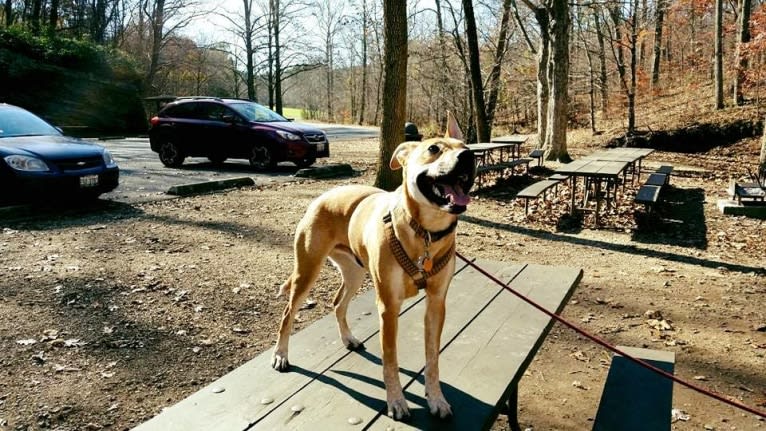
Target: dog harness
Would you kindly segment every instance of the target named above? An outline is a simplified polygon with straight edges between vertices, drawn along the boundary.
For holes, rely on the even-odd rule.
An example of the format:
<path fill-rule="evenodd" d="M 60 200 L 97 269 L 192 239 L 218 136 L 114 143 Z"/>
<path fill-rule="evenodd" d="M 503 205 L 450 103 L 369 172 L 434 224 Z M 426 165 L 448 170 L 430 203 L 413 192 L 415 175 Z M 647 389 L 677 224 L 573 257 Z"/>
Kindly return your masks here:
<path fill-rule="evenodd" d="M 433 233 L 425 229 L 416 222 L 412 217 L 408 217 L 410 227 L 416 232 L 417 236 L 423 238 L 425 247 L 424 254 L 418 258 L 417 263 L 408 256 L 401 243 L 396 236 L 393 224 L 392 210 L 390 211 L 382 218 L 385 226 L 386 238 L 392 253 L 399 264 L 404 270 L 413 280 L 419 290 L 426 288 L 428 278 L 436 274 L 446 266 L 454 255 L 455 247 L 454 242 L 449 250 L 434 263 L 429 251 L 430 246 L 432 241 L 438 240 L 453 232 L 457 225 L 457 221 L 444 230 Z"/>

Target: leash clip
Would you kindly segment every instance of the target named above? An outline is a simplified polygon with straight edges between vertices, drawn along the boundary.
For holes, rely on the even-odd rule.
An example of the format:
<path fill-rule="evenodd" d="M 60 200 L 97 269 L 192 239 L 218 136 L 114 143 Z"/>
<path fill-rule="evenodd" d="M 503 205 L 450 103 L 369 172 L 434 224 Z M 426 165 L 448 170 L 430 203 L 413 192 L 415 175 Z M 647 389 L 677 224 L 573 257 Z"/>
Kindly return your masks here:
<path fill-rule="evenodd" d="M 431 235 L 429 231 L 427 231 L 424 240 L 424 255 L 418 258 L 417 265 L 420 271 L 427 273 L 431 271 L 433 267 L 433 261 L 431 257 L 429 249 L 431 242 Z"/>

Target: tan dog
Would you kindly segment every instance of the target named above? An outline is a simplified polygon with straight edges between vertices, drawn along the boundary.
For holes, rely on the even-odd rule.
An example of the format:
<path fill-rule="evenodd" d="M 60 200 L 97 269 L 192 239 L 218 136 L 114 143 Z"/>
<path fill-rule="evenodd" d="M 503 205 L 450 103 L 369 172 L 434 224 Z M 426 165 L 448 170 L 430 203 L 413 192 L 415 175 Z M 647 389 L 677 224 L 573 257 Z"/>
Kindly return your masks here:
<path fill-rule="evenodd" d="M 341 339 L 345 346 L 352 350 L 362 347 L 362 343 L 351 334 L 346 318 L 348 304 L 362 283 L 365 272 L 369 272 L 376 290 L 381 329 L 383 377 L 387 395 L 388 414 L 398 420 L 410 415 L 400 382 L 396 342 L 399 313 L 404 299 L 417 295 L 419 288 L 424 288 L 426 295 L 425 338 L 426 365 L 425 370 L 425 389 L 430 412 L 442 418 L 451 415 L 451 409 L 440 389 L 438 359 L 441 334 L 445 316 L 445 299 L 455 266 L 454 250 L 457 215 L 465 211 L 475 174 L 474 156 L 462 142 L 462 134 L 450 114 L 446 137 L 417 142 L 405 142 L 397 147 L 390 162 L 391 169 L 403 169 L 403 184 L 392 193 L 371 187 L 355 185 L 340 187 L 324 193 L 311 204 L 297 227 L 294 244 L 295 260 L 293 273 L 282 286 L 280 293 L 289 292 L 289 301 L 284 311 L 272 362 L 273 368 L 280 371 L 288 370 L 288 343 L 296 312 L 307 296 L 319 273 L 324 261 L 328 257 L 341 272 L 342 283 L 334 299 L 335 312 Z"/>

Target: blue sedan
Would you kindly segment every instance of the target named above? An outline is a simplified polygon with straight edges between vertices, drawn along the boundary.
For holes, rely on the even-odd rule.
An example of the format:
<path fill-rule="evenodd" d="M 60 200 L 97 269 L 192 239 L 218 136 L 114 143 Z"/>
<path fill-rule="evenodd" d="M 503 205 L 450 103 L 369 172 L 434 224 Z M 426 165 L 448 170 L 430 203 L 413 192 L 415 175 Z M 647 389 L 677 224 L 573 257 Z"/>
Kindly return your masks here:
<path fill-rule="evenodd" d="M 102 146 L 75 138 L 65 136 L 55 127 L 30 112 L 16 106 L 0 103 L 0 188 L 0 202 L 25 202 L 46 200 L 93 199 L 116 188 L 119 183 L 119 169 L 111 154 Z"/>

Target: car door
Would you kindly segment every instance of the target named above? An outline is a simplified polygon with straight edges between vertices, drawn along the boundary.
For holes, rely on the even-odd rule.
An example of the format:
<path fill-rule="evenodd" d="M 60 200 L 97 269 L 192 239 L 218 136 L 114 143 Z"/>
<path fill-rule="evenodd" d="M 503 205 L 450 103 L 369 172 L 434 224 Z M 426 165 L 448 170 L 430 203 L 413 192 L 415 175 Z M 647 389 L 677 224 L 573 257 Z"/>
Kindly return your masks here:
<path fill-rule="evenodd" d="M 165 130 L 162 132 L 166 139 L 173 141 L 185 155 L 192 155 L 196 145 L 195 140 L 196 127 L 195 124 L 196 121 L 195 116 L 196 104 L 192 102 L 185 102 L 169 108 L 164 113 L 162 126 Z"/>
<path fill-rule="evenodd" d="M 200 133 L 200 151 L 209 157 L 220 158 L 232 157 L 236 155 L 234 150 L 237 139 L 237 133 L 236 116 L 232 117 L 234 113 L 224 105 L 216 103 L 205 103 L 198 111 L 200 116 L 199 120 L 204 129 Z"/>

